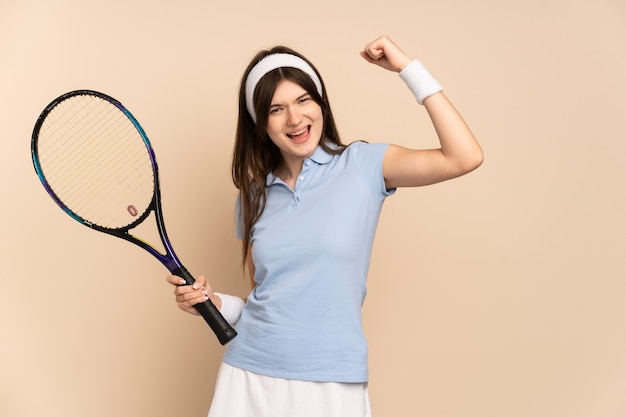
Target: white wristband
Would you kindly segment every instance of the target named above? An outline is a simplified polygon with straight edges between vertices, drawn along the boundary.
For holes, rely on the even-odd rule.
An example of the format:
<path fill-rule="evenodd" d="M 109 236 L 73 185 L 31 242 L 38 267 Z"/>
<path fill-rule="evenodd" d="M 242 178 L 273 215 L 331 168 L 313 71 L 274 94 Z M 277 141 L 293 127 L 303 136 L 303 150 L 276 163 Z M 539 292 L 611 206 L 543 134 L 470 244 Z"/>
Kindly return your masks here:
<path fill-rule="evenodd" d="M 238 297 L 226 294 L 223 294 L 215 292 L 214 294 L 219 296 L 221 300 L 221 307 L 219 310 L 222 315 L 227 322 L 231 325 L 235 325 L 238 321 L 240 317 L 245 303 L 244 300 Z"/>
<path fill-rule="evenodd" d="M 405 67 L 399 74 L 400 78 L 404 81 L 417 99 L 418 103 L 422 105 L 425 99 L 443 90 L 442 86 L 439 84 L 418 60 L 414 60 Z"/>

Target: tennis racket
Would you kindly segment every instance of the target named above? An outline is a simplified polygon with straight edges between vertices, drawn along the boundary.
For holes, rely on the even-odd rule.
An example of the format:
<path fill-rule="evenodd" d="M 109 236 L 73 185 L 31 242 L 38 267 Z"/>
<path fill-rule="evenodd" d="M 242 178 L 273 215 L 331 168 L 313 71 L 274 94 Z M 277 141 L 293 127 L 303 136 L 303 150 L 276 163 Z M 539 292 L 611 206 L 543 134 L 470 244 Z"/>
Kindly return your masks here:
<path fill-rule="evenodd" d="M 44 187 L 55 202 L 72 218 L 91 229 L 112 235 L 131 242 L 147 251 L 159 260 L 172 274 L 182 277 L 188 286 L 196 281 L 178 259 L 167 236 L 162 213 L 157 163 L 153 149 L 143 129 L 135 118 L 120 102 L 105 94 L 89 90 L 77 90 L 62 95 L 51 102 L 42 112 L 35 125 L 31 142 L 32 158 L 36 172 Z M 194 306 L 200 313 L 216 335 L 222 346 L 236 336 L 235 331 L 226 321 L 210 300 Z M 131 231 L 153 214 L 165 254 L 140 238 L 133 235 Z"/>

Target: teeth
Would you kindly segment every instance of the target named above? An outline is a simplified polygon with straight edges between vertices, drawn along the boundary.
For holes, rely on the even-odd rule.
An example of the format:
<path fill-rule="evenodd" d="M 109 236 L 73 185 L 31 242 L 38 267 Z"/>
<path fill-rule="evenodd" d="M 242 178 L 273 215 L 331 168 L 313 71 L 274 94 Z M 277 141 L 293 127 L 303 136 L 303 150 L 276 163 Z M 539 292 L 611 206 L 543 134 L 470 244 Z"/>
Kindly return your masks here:
<path fill-rule="evenodd" d="M 308 129 L 308 126 L 300 131 L 289 134 L 287 135 L 291 137 L 295 136 L 298 136 L 305 133 Z"/>

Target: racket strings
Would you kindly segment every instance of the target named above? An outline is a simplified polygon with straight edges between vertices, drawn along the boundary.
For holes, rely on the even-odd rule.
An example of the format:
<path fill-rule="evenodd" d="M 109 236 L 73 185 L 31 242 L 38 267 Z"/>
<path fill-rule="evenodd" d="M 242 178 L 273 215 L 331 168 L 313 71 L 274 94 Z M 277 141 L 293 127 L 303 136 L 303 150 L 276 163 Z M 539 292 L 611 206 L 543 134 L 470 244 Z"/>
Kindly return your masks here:
<path fill-rule="evenodd" d="M 39 161 L 46 180 L 59 199 L 74 213 L 93 224 L 109 228 L 122 228 L 132 223 L 149 208 L 154 192 L 154 169 L 149 149 L 132 120 L 117 106 L 96 96 L 82 95 L 66 99 L 51 110 L 42 125 L 38 141 Z"/>
<path fill-rule="evenodd" d="M 56 157 L 57 160 L 65 161 L 73 155 L 84 155 L 89 150 L 95 153 L 102 152 L 106 145 L 106 141 L 98 141 L 94 142 L 86 140 L 76 140 L 76 138 L 97 138 L 101 137 L 106 133 L 102 131 L 107 127 L 110 129 L 106 134 L 112 137 L 119 137 L 119 127 L 112 119 L 114 113 L 109 111 L 108 114 L 102 114 L 94 113 L 93 108 L 83 107 L 86 111 L 84 115 L 74 113 L 75 108 L 73 107 L 68 110 L 72 111 L 68 120 L 63 120 L 63 122 L 55 132 L 62 139 L 56 149 L 61 150 Z M 79 160 L 76 166 L 76 174 L 83 172 L 85 165 L 91 162 L 85 158 L 81 161 Z M 78 119 L 72 121 L 72 117 L 78 117 Z M 109 107 L 105 110 L 111 110 Z M 68 134 L 72 131 L 72 135 Z"/>
<path fill-rule="evenodd" d="M 120 137 L 119 126 L 112 121 L 110 117 L 94 120 L 94 117 L 87 118 L 88 114 L 78 119 L 70 129 L 74 128 L 75 130 L 72 136 L 61 130 L 57 129 L 54 133 L 60 135 L 59 137 L 65 139 L 58 142 L 58 147 L 53 149 L 60 151 L 50 156 L 50 162 L 55 162 L 62 161 L 62 163 L 73 164 L 73 171 L 67 171 L 67 176 L 59 178 L 56 187 L 57 191 L 62 192 L 68 187 L 76 186 L 77 182 L 77 176 L 91 171 L 91 176 L 82 181 L 83 186 L 92 185 L 89 180 L 97 179 L 96 174 L 97 170 L 103 168 L 109 168 L 101 165 L 105 162 L 100 161 L 94 166 L 88 166 L 93 161 L 84 157 L 73 161 L 75 155 L 80 155 L 84 156 L 88 150 L 95 153 L 101 153 L 105 151 L 106 142 L 92 142 L 80 140 L 80 141 L 75 138 L 87 138 L 100 137 L 106 132 L 102 132 L 103 126 L 110 126 L 110 130 L 106 134 L 112 137 Z M 89 190 L 75 190 L 77 195 L 83 195 L 85 198 Z M 59 128 L 68 129 L 68 121 L 65 119 Z M 90 188 L 93 190 L 100 190 L 98 186 Z M 90 115 L 94 112 L 90 110 Z"/>

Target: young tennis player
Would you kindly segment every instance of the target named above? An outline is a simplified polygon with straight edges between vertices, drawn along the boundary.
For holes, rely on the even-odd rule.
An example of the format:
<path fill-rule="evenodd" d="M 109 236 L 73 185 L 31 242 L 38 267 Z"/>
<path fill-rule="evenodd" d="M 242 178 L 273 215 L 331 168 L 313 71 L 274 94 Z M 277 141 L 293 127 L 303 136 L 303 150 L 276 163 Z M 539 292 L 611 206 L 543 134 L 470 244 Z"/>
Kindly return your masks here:
<path fill-rule="evenodd" d="M 237 233 L 242 242 L 242 254 L 253 286 L 245 301 L 235 296 L 216 293 L 202 275 L 193 286 L 178 286 L 184 283 L 179 277 L 171 276 L 167 280 L 174 285 L 177 304 L 183 310 L 196 315 L 193 304 L 210 298 L 230 323 L 236 325 L 238 336 L 227 345 L 218 378 L 209 417 L 365 417 L 371 415 L 368 394 L 368 350 L 362 329 L 361 308 L 365 297 L 366 280 L 374 236 L 383 202 L 399 187 L 423 186 L 454 178 L 472 171 L 482 163 L 483 153 L 471 131 L 443 92 L 442 88 L 419 61 L 410 58 L 385 35 L 366 45 L 361 55 L 367 62 L 399 74 L 419 103 L 426 108 L 439 139 L 439 149 L 410 149 L 392 144 L 356 142 L 346 145 L 341 142 L 322 79 L 312 63 L 295 51 L 282 47 L 260 52 L 244 72 L 239 97 L 239 114 L 232 167 L 233 182 L 240 192 L 237 202 Z"/>

